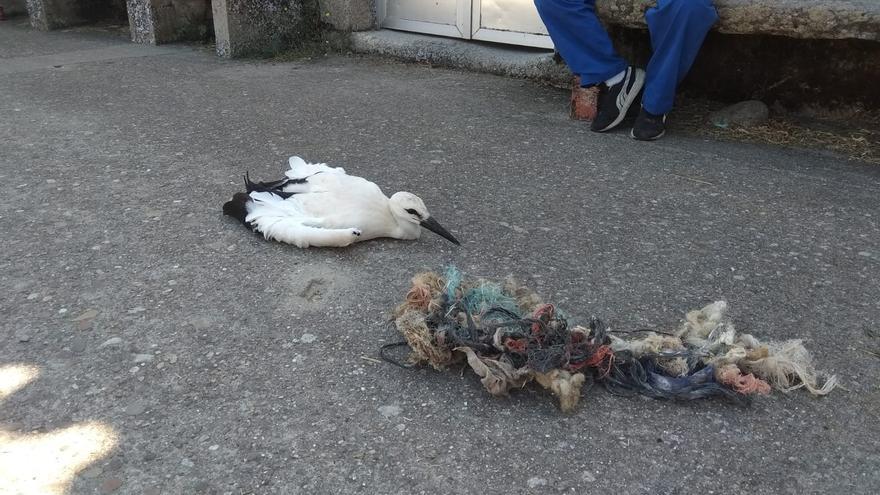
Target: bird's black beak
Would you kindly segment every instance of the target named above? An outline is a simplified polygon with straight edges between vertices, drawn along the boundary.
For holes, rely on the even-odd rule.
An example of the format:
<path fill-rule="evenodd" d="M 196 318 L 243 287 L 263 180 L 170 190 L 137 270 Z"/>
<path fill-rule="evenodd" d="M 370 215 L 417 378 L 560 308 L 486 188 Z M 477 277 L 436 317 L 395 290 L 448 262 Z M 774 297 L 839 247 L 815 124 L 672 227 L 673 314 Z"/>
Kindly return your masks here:
<path fill-rule="evenodd" d="M 428 218 L 420 222 L 421 226 L 443 237 L 456 245 L 460 245 L 460 242 L 450 233 L 432 217 L 428 217 Z"/>

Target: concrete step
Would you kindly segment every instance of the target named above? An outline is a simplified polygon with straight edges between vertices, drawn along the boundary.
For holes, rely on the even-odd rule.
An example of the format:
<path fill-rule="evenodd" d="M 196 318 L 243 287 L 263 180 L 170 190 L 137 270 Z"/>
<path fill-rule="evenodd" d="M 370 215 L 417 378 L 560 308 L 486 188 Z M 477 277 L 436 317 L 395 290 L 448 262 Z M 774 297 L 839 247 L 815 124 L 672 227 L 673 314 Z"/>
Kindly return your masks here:
<path fill-rule="evenodd" d="M 521 78 L 536 79 L 558 85 L 569 86 L 573 77 L 566 65 L 554 61 L 552 51 L 448 38 L 388 30 L 356 32 L 351 34 L 352 50 L 357 53 L 370 54 L 392 57 L 403 61 L 429 63 L 433 65 L 463 69 Z"/>

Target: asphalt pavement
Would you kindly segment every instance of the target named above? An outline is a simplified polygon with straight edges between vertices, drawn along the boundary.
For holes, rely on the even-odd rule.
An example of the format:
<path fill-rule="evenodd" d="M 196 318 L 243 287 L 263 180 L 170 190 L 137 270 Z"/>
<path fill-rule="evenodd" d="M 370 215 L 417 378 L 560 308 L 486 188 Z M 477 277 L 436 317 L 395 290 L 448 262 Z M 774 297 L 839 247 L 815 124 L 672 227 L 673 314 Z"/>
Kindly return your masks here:
<path fill-rule="evenodd" d="M 600 136 L 567 117 L 567 92 L 521 80 L 341 55 L 288 63 L 220 59 L 197 45 L 137 46 L 117 37 L 87 32 L 35 32 L 18 22 L 0 23 L 0 383 L 0 471 L 13 493 L 241 494 L 636 493 L 640 494 L 880 493 L 880 357 L 880 256 L 880 168 L 826 153 L 710 140 L 672 133 L 655 144 L 632 141 L 627 129 Z M 491 398 L 470 371 L 403 370 L 375 360 L 380 345 L 399 339 L 388 319 L 416 272 L 452 264 L 479 277 L 518 276 L 580 323 L 597 314 L 618 329 L 675 328 L 688 310 L 725 298 L 738 328 L 767 340 L 802 338 L 821 369 L 837 375 L 844 387 L 819 400 L 802 391 L 759 398 L 746 409 L 721 400 L 680 403 L 614 396 L 599 388 L 588 390 L 574 415 L 562 415 L 547 392 L 530 386 L 505 399 Z M 421 195 L 432 214 L 463 242 L 459 248 L 428 232 L 416 242 L 378 240 L 343 249 L 301 249 L 264 241 L 221 213 L 221 204 L 240 188 L 245 170 L 256 180 L 277 177 L 291 154 L 329 163 L 377 182 L 387 194 L 403 189 Z"/>

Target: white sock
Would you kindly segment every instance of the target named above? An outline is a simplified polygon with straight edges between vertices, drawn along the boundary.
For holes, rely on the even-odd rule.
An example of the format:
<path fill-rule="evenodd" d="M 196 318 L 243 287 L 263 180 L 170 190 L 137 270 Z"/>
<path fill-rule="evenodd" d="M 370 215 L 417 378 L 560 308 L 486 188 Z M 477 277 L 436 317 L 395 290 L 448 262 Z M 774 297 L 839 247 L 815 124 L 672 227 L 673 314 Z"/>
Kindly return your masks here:
<path fill-rule="evenodd" d="M 605 81 L 606 86 L 611 87 L 619 83 L 623 80 L 625 76 L 626 70 L 622 70 L 622 71 L 615 75 Z"/>

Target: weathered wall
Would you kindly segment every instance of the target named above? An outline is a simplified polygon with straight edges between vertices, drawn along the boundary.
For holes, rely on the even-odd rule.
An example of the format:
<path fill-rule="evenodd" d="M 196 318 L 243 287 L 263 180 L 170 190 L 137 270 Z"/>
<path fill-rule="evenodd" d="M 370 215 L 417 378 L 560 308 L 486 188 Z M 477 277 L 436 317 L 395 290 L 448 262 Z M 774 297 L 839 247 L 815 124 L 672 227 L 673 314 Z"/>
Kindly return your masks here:
<path fill-rule="evenodd" d="M 123 22 L 126 17 L 126 5 L 125 0 L 27 0 L 27 6 L 32 26 L 37 29 L 44 30 L 49 30 L 104 20 L 116 22 Z"/>
<path fill-rule="evenodd" d="M 212 9 L 210 0 L 127 0 L 128 6 L 128 16 L 133 41 L 139 43 L 157 44 L 183 40 L 203 40 L 209 38 L 213 31 Z"/>
<path fill-rule="evenodd" d="M 127 18 L 126 11 L 126 0 L 66 0 L 79 6 L 79 15 L 88 21 L 123 21 Z"/>
<path fill-rule="evenodd" d="M 345 31 L 357 31 L 373 29 L 377 27 L 376 10 L 376 0 L 319 0 L 320 17 L 321 22 L 336 30 Z"/>
<path fill-rule="evenodd" d="M 66 0 L 27 0 L 27 8 L 29 13 L 31 24 L 34 28 L 45 31 L 71 25 L 76 25 L 85 21 L 77 16 L 76 10 L 72 4 Z"/>
<path fill-rule="evenodd" d="M 0 0 L 0 4 L 4 9 L 4 11 L 7 16 L 11 16 L 26 15 L 27 11 L 26 0 Z"/>
<path fill-rule="evenodd" d="M 794 109 L 809 105 L 818 105 L 829 109 L 839 105 L 880 109 L 880 92 L 875 89 L 880 79 L 880 42 L 860 40 L 810 40 L 761 35 L 733 35 L 710 32 L 693 67 L 681 85 L 682 92 L 724 101 L 756 99 Z M 651 53 L 650 41 L 646 30 L 611 27 L 609 31 L 619 52 L 627 59 L 644 66 Z"/>
<path fill-rule="evenodd" d="M 318 8 L 317 0 L 213 0 L 212 4 L 217 52 L 220 56 L 232 57 L 249 56 L 265 56 L 293 47 L 316 35 L 319 29 Z"/>

